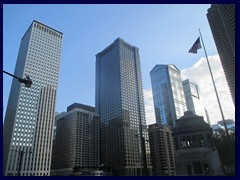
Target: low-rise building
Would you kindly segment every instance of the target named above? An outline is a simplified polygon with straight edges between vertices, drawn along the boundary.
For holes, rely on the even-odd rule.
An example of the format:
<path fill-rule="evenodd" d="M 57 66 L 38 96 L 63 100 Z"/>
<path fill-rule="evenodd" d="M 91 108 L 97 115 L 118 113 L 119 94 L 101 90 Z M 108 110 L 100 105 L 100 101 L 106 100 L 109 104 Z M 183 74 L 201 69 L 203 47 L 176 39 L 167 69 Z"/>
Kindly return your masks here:
<path fill-rule="evenodd" d="M 151 157 L 153 169 L 153 175 L 168 176 L 175 175 L 174 151 L 174 146 L 173 139 L 171 134 L 172 132 L 169 126 L 162 125 L 158 124 L 151 124 L 153 125 L 149 125 L 148 134 L 149 132 L 149 141 L 150 145 Z"/>
<path fill-rule="evenodd" d="M 88 106 L 81 104 L 75 103 L 67 108 L 67 112 L 63 112 L 57 116 L 56 129 L 56 133 L 54 149 L 53 156 L 52 169 L 51 174 L 64 176 L 65 175 L 72 175 L 75 169 L 83 168 L 86 169 L 98 168 L 100 164 L 99 149 L 99 119 L 94 107 Z"/>
<path fill-rule="evenodd" d="M 177 120 L 176 126 L 173 130 L 172 134 L 174 138 L 175 144 L 175 157 L 176 175 L 194 176 L 205 175 L 224 175 L 222 166 L 217 149 L 215 148 L 212 137 L 213 133 L 212 129 L 209 124 L 205 122 L 202 116 L 195 115 L 190 111 L 184 112 L 184 116 Z"/>

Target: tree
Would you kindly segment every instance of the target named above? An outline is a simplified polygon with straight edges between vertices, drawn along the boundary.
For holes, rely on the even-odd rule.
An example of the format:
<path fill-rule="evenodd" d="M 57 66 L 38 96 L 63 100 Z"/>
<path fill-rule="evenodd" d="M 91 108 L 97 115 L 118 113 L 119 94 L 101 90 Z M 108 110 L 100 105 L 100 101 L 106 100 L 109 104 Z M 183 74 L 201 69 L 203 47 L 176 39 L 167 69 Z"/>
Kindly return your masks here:
<path fill-rule="evenodd" d="M 219 153 L 220 158 L 223 166 L 226 167 L 235 167 L 235 134 L 234 132 L 230 134 L 230 142 L 225 133 L 215 134 L 213 137 L 214 143 Z M 226 169 L 224 168 L 226 175 L 235 175 L 235 171 L 231 172 L 226 172 Z"/>

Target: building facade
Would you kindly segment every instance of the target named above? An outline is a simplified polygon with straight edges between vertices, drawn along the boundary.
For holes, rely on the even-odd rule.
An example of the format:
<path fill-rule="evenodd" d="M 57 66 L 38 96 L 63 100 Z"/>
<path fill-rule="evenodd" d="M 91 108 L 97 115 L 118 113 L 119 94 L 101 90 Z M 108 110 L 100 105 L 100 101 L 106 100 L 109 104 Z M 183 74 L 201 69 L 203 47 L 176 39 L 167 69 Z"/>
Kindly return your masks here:
<path fill-rule="evenodd" d="M 212 4 L 210 8 L 208 10 L 207 16 L 212 33 L 220 58 L 222 65 L 228 84 L 234 105 L 235 105 L 235 4 Z"/>
<path fill-rule="evenodd" d="M 212 129 L 209 124 L 205 122 L 202 116 L 193 115 L 192 111 L 186 111 L 182 117 L 176 121 L 176 125 L 174 129 L 172 134 L 175 142 L 175 151 L 174 155 L 175 157 L 176 175 L 182 176 L 217 176 L 224 175 L 223 170 L 222 164 L 217 150 L 213 142 L 213 133 Z"/>
<path fill-rule="evenodd" d="M 129 44 L 119 37 L 112 44 L 96 55 L 96 109 L 100 117 L 101 127 L 101 164 L 107 169 L 113 171 L 113 175 L 143 175 L 151 173 L 151 169 L 149 143 L 144 141 L 148 139 L 147 127 L 146 124 L 142 84 L 140 63 L 139 50 L 138 48 Z"/>
<path fill-rule="evenodd" d="M 33 175 L 41 176 L 46 175 L 50 175 L 50 170 L 52 151 L 53 128 L 54 124 L 56 99 L 56 95 L 58 83 L 60 60 L 62 44 L 62 33 L 52 28 L 34 20 L 22 38 L 15 69 L 14 75 L 23 78 L 27 75 L 29 75 L 33 82 L 33 83 L 30 89 L 21 84 L 15 79 L 13 79 L 11 88 L 4 122 L 3 139 L 4 175 L 15 176 L 20 171 L 20 175 L 28 176 Z"/>
<path fill-rule="evenodd" d="M 171 130 L 168 126 L 156 124 L 151 124 L 153 125 L 149 125 L 148 131 L 149 135 L 149 141 L 150 145 L 151 157 L 153 169 L 153 175 L 166 176 L 170 176 L 175 175 L 175 171 L 174 150 L 174 143 Z"/>
<path fill-rule="evenodd" d="M 198 84 L 189 80 L 190 79 L 187 79 L 182 82 L 183 84 L 183 88 L 186 102 L 187 110 L 187 111 L 191 111 L 196 115 L 202 116 L 207 123 L 211 122 L 210 121 L 209 116 L 207 116 L 206 111 L 206 110 L 203 105 L 200 97 L 200 93 Z"/>
<path fill-rule="evenodd" d="M 183 89 L 180 71 L 179 71 L 177 67 L 173 65 L 156 65 L 150 72 L 152 88 L 153 97 L 155 113 L 156 118 L 156 122 L 162 125 L 167 125 L 171 127 L 175 127 L 175 121 L 183 115 L 187 108 L 186 107 L 185 99 Z"/>
<path fill-rule="evenodd" d="M 81 169 L 88 170 L 92 168 L 98 168 L 100 164 L 99 163 L 100 158 L 99 143 L 100 136 L 99 127 L 99 119 L 94 107 L 76 103 L 74 103 L 67 108 L 67 112 L 62 113 L 57 116 L 56 121 L 56 135 L 53 156 L 52 168 L 51 175 L 72 175 L 75 168 L 76 169 L 81 170 Z"/>

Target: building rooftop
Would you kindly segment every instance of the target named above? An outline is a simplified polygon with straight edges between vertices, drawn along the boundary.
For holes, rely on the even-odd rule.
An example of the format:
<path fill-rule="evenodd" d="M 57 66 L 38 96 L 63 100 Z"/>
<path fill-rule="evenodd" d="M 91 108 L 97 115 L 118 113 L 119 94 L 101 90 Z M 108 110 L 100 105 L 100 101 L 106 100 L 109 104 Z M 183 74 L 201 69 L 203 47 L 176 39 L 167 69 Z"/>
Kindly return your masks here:
<path fill-rule="evenodd" d="M 210 126 L 210 125 L 205 122 L 202 116 L 195 115 L 191 112 L 193 111 L 186 111 L 182 117 L 176 121 L 176 125 L 173 131 L 174 134 L 179 133 L 187 133 L 201 131 L 207 130 L 205 131 L 212 130 Z"/>
<path fill-rule="evenodd" d="M 76 108 L 81 108 L 88 111 L 95 112 L 95 107 L 90 106 L 78 103 L 73 103 L 73 104 L 67 107 L 67 112 L 68 112 L 73 109 Z"/>

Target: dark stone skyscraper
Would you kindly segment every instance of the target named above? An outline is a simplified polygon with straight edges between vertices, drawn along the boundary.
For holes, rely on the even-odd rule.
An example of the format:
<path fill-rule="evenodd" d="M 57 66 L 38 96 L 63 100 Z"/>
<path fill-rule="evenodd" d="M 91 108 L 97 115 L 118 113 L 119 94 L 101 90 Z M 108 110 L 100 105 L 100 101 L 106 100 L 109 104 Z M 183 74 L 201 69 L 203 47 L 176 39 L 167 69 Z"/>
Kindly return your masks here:
<path fill-rule="evenodd" d="M 208 10 L 207 16 L 210 26 L 215 42 L 225 74 L 231 94 L 234 105 L 235 103 L 235 4 L 213 4 Z"/>
<path fill-rule="evenodd" d="M 176 175 L 179 176 L 219 176 L 224 175 L 222 166 L 221 161 L 219 157 L 218 151 L 215 146 L 213 142 L 213 133 L 212 129 L 209 124 L 205 122 L 202 116 L 194 115 L 192 111 L 186 111 L 183 116 L 176 121 L 176 125 L 172 132 L 173 137 L 175 142 L 175 151 L 174 155 L 175 157 Z"/>
<path fill-rule="evenodd" d="M 79 172 L 84 169 L 89 170 L 99 167 L 99 119 L 97 113 L 95 113 L 95 108 L 90 106 L 77 103 L 75 103 L 67 107 L 67 112 L 63 112 L 56 117 L 56 133 L 54 149 L 53 154 L 52 169 L 51 174 L 63 176 L 70 175 L 74 172 L 74 168 L 78 168 Z"/>
<path fill-rule="evenodd" d="M 148 166 L 148 174 L 151 174 L 150 158 L 149 143 L 144 141 L 148 139 L 147 127 L 146 124 L 141 73 L 140 64 L 139 49 L 136 47 L 129 44 L 119 37 L 112 44 L 96 55 L 96 110 L 100 117 L 101 129 L 101 140 L 100 144 L 101 148 L 101 163 L 105 169 L 113 171 L 113 175 L 145 175 L 146 162 Z"/>
<path fill-rule="evenodd" d="M 156 124 L 158 123 L 149 125 L 149 130 L 148 128 L 149 136 L 149 140 L 151 153 L 151 157 L 153 169 L 153 175 L 168 176 L 175 175 L 175 171 L 174 150 L 174 146 L 172 134 L 170 127 L 164 125 Z"/>

